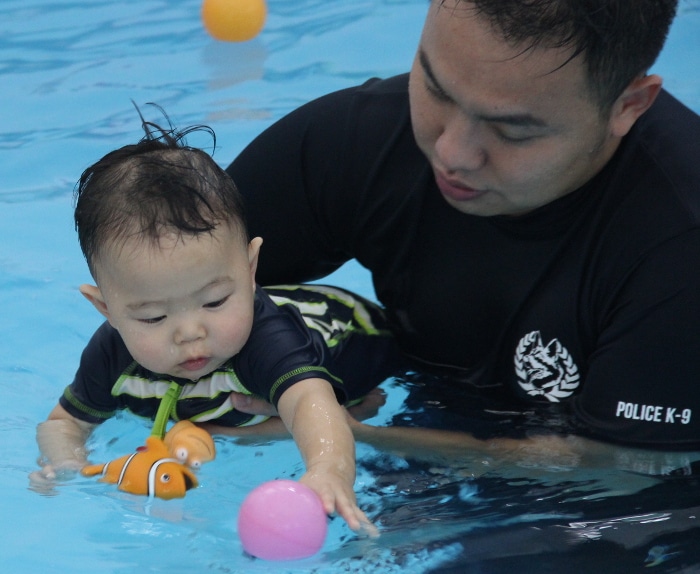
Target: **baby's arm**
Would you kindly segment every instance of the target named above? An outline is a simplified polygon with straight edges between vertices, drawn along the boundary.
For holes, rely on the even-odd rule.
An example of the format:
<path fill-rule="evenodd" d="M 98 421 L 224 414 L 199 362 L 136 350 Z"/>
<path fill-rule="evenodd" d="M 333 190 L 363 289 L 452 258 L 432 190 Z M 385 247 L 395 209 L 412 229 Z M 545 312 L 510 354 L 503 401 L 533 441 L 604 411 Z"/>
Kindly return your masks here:
<path fill-rule="evenodd" d="M 37 441 L 41 455 L 40 463 L 42 468 L 38 474 L 40 478 L 51 480 L 56 479 L 56 474 L 62 471 L 78 471 L 87 463 L 86 443 L 87 439 L 95 425 L 76 419 L 58 404 L 49 415 L 48 419 L 37 426 Z"/>
<path fill-rule="evenodd" d="M 306 466 L 306 472 L 300 481 L 313 489 L 320 497 L 327 514 L 339 513 L 353 530 L 363 530 L 373 536 L 377 531 L 366 516 L 357 506 L 354 490 L 355 472 L 355 445 L 353 435 L 347 421 L 345 411 L 339 404 L 331 385 L 325 380 L 313 378 L 297 382 L 281 395 L 278 405 L 279 413 L 298 446 Z"/>

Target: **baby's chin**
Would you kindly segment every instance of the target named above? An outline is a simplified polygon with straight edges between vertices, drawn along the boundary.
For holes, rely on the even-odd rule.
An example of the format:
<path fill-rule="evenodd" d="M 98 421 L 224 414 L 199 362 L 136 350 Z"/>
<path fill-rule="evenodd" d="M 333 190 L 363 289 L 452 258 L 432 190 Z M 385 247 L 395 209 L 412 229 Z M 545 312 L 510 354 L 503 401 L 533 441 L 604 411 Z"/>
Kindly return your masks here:
<path fill-rule="evenodd" d="M 186 379 L 195 382 L 203 378 L 211 375 L 219 369 L 223 365 L 225 361 L 217 361 L 213 359 L 209 359 L 204 366 L 198 369 L 184 368 L 180 366 L 174 370 L 174 372 L 169 373 L 169 376 L 182 379 Z"/>

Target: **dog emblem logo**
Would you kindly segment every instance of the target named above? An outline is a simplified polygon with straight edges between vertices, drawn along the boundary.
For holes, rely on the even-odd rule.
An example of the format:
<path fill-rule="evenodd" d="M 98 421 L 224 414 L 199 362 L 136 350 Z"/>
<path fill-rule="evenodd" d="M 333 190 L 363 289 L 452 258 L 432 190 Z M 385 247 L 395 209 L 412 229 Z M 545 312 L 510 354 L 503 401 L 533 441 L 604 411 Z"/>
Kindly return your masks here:
<path fill-rule="evenodd" d="M 580 377 L 578 369 L 567 349 L 555 338 L 545 346 L 539 331 L 533 331 L 522 338 L 518 344 L 514 358 L 516 374 L 520 385 L 531 397 L 544 397 L 552 402 L 558 402 L 571 396 L 578 387 L 580 382 Z"/>

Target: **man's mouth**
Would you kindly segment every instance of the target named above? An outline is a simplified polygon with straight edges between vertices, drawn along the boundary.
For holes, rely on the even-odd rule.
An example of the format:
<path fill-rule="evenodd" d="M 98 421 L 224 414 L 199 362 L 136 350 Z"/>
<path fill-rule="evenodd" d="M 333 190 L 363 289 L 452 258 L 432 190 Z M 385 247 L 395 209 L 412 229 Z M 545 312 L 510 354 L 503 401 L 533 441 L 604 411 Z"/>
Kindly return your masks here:
<path fill-rule="evenodd" d="M 443 196 L 454 201 L 469 201 L 479 197 L 486 193 L 485 191 L 472 188 L 456 180 L 449 178 L 437 171 L 435 173 L 436 182 L 440 191 Z"/>

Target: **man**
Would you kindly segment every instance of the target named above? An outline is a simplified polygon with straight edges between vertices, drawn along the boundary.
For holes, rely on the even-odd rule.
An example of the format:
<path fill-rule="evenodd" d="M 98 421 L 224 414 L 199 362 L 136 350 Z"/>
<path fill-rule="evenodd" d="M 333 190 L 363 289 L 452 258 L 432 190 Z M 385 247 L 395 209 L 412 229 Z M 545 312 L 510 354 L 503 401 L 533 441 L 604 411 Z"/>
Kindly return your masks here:
<path fill-rule="evenodd" d="M 402 351 L 419 370 L 442 373 L 454 388 L 476 389 L 483 398 L 507 406 L 561 404 L 583 436 L 637 446 L 667 449 L 700 449 L 700 137 L 700 118 L 663 91 L 661 77 L 647 74 L 662 47 L 677 4 L 669 0 L 539 0 L 435 0 L 431 3 L 411 74 L 328 95 L 290 114 L 257 138 L 227 169 L 247 199 L 251 232 L 266 239 L 257 276 L 263 285 L 320 278 L 353 257 L 371 271 L 377 297 L 386 308 Z M 488 442 L 461 437 L 461 445 L 491 449 Z"/>

